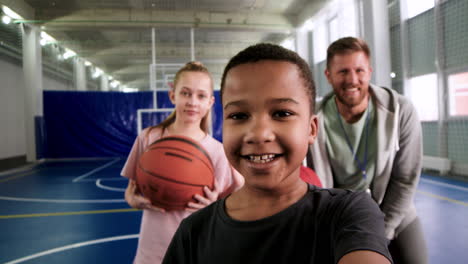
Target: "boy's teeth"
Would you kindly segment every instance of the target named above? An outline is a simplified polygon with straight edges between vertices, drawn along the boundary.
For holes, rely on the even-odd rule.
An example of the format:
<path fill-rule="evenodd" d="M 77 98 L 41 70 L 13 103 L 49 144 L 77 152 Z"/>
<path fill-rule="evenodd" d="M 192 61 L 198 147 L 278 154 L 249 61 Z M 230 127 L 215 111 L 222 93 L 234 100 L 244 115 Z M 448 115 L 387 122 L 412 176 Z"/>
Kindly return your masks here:
<path fill-rule="evenodd" d="M 264 155 L 249 155 L 249 160 L 256 163 L 264 163 L 269 162 L 273 160 L 275 156 L 274 154 L 266 154 Z"/>

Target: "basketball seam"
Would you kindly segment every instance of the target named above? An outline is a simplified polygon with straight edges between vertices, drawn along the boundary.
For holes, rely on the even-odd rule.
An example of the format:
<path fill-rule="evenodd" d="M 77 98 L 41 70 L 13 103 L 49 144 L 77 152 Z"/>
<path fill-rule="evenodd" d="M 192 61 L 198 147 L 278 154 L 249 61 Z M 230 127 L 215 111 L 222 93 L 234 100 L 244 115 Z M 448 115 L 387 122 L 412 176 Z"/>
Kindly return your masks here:
<path fill-rule="evenodd" d="M 171 182 L 187 185 L 199 187 L 203 187 L 207 185 L 194 184 L 180 181 L 178 181 L 173 179 L 167 178 L 158 174 L 151 172 L 143 168 L 139 162 L 138 164 L 139 168 L 146 173 L 150 174 L 151 175 L 168 181 Z"/>
<path fill-rule="evenodd" d="M 212 162 L 211 164 L 207 164 L 204 160 L 190 152 L 187 151 L 176 147 L 166 146 L 162 146 L 164 147 L 155 147 L 151 148 L 151 150 L 159 149 L 168 149 L 177 150 L 188 154 L 191 155 L 196 158 L 202 162 L 208 167 L 212 174 L 213 173 L 214 175 L 214 169 L 212 165 Z M 149 147 L 147 151 L 149 151 L 150 149 Z M 210 161 L 211 163 L 211 158 Z"/>
<path fill-rule="evenodd" d="M 188 161 L 192 162 L 193 160 L 187 157 L 171 152 L 165 152 L 165 155 L 177 157 Z"/>
<path fill-rule="evenodd" d="M 169 137 L 164 137 L 157 140 L 151 144 L 148 148 L 151 148 L 151 145 L 155 144 L 155 143 L 164 141 L 174 139 L 172 140 L 177 140 L 182 141 L 188 143 L 192 145 L 201 151 L 202 151 L 205 156 L 212 162 L 212 161 L 206 150 L 202 147 L 196 143 L 191 140 L 184 138 L 179 137 L 175 137 L 167 136 Z"/>

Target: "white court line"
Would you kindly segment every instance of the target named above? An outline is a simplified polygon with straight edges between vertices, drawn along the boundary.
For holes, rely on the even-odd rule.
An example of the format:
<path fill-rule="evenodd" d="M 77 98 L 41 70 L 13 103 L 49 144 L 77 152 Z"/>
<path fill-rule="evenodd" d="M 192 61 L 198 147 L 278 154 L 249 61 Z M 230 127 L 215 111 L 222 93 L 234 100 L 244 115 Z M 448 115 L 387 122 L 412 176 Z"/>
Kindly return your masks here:
<path fill-rule="evenodd" d="M 52 254 L 67 250 L 96 244 L 109 242 L 121 240 L 138 238 L 138 234 L 134 234 L 130 235 L 127 235 L 111 237 L 100 239 L 87 241 L 73 244 L 44 251 L 31 255 L 21 258 L 4 263 L 5 264 L 15 264 L 27 261 L 36 258 L 51 254 Z"/>
<path fill-rule="evenodd" d="M 79 176 L 72 181 L 75 182 L 76 182 L 83 178 L 87 177 L 99 171 L 112 165 L 120 160 L 120 158 L 117 158 L 97 168 L 92 170 L 89 172 Z"/>
<path fill-rule="evenodd" d="M 25 198 L 12 197 L 4 196 L 0 196 L 0 200 L 16 201 L 23 202 L 35 202 L 56 203 L 117 203 L 126 202 L 125 199 L 110 199 L 90 200 L 77 200 L 57 199 L 45 199 Z"/>
<path fill-rule="evenodd" d="M 96 186 L 99 188 L 106 190 L 112 191 L 125 192 L 126 188 L 119 188 L 106 186 L 101 183 L 101 179 L 97 179 L 99 180 L 96 180 Z"/>
<path fill-rule="evenodd" d="M 440 182 L 432 180 L 426 179 L 421 178 L 420 181 L 432 184 L 446 187 L 463 191 L 468 192 L 468 188 L 451 184 Z"/>

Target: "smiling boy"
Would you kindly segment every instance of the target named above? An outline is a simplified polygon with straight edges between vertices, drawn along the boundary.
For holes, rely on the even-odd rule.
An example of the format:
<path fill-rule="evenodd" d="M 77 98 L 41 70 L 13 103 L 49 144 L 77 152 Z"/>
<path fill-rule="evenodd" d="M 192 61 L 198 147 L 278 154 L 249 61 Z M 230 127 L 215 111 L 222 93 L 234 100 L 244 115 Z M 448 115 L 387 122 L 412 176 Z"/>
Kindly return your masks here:
<path fill-rule="evenodd" d="M 230 60 L 222 76 L 221 95 L 224 110 L 223 133 L 223 145 L 229 161 L 245 178 L 245 184 L 239 191 L 197 212 L 184 220 L 175 235 L 167 252 L 163 263 L 338 263 L 390 263 L 384 229 L 383 216 L 377 206 L 366 193 L 331 189 L 319 189 L 300 180 L 300 166 L 307 152 L 308 144 L 313 144 L 317 134 L 317 119 L 314 114 L 315 96 L 315 86 L 307 63 L 294 52 L 272 44 L 257 44 L 242 51 Z"/>

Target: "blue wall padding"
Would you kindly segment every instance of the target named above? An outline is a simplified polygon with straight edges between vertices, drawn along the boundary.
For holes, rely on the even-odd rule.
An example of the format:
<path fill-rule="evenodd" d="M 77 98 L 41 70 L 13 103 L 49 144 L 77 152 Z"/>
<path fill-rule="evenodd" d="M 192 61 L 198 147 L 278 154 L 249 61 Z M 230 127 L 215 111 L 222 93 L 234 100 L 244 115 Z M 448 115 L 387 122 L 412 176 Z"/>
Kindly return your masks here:
<path fill-rule="evenodd" d="M 215 102 L 213 106 L 212 117 L 213 128 L 212 126 L 213 132 L 212 130 L 213 137 L 222 142 L 222 132 L 223 114 L 221 100 L 219 91 L 214 91 Z"/>
<path fill-rule="evenodd" d="M 42 152 L 45 158 L 72 158 L 95 157 L 126 157 L 130 150 L 137 135 L 137 109 L 153 108 L 153 92 L 149 91 L 145 92 L 126 93 L 116 92 L 82 91 L 44 91 L 44 127 L 44 132 Z M 213 128 L 214 138 L 221 139 L 222 120 L 221 111 L 218 115 L 215 110 Z M 166 92 L 158 92 L 158 108 L 173 108 Z M 168 114 L 151 114 L 150 121 L 143 119 L 143 127 L 156 124 Z M 220 101 L 216 99 L 215 109 L 220 109 Z"/>
<path fill-rule="evenodd" d="M 35 116 L 34 118 L 36 147 L 36 159 L 40 159 L 44 158 L 45 144 L 46 137 L 45 136 L 45 129 L 44 120 L 43 116 Z"/>

